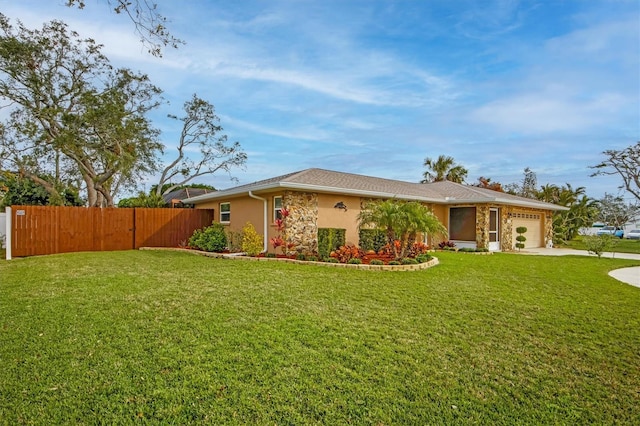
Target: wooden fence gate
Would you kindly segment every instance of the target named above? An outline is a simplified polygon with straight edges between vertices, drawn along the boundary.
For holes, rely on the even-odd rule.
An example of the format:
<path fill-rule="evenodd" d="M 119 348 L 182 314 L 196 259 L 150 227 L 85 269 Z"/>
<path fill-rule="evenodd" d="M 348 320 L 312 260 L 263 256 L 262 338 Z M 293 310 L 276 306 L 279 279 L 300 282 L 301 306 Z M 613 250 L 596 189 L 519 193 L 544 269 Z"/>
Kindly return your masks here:
<path fill-rule="evenodd" d="M 146 246 L 153 247 L 176 247 L 187 240 L 195 230 L 210 225 L 213 221 L 213 210 L 199 209 L 135 208 L 99 208 L 36 206 L 11 206 L 11 254 L 17 257 L 81 251 L 106 251 L 135 249 Z"/>

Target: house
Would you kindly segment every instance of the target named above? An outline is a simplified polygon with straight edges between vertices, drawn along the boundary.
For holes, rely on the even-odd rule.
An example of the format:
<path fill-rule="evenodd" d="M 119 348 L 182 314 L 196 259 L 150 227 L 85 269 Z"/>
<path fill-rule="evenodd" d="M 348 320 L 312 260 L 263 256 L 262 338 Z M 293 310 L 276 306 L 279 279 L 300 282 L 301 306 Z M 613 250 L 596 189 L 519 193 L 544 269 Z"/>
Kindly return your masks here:
<path fill-rule="evenodd" d="M 554 211 L 567 209 L 556 205 L 485 189 L 449 182 L 440 182 L 425 184 L 407 182 L 314 168 L 296 172 L 183 200 L 200 208 L 215 209 L 215 221 L 228 225 L 231 230 L 238 231 L 248 222 L 252 223 L 258 232 L 265 236 L 265 249 L 274 250 L 266 243 L 277 234 L 275 220 L 279 218 L 283 207 L 290 212 L 286 220 L 286 238 L 295 244 L 297 251 L 312 252 L 317 249 L 317 233 L 319 228 L 345 228 L 347 243 L 358 244 L 358 214 L 367 202 L 378 199 L 397 199 L 421 202 L 431 209 L 448 230 L 450 239 L 459 247 L 487 248 L 492 251 L 510 251 L 515 247 L 516 227 L 527 226 L 525 247 L 543 247 L 552 239 L 552 216 Z M 432 246 L 440 241 L 427 241 Z"/>
<path fill-rule="evenodd" d="M 169 207 L 174 208 L 178 208 L 185 207 L 186 203 L 182 203 L 185 199 L 213 192 L 214 190 L 202 188 L 196 188 L 184 187 L 170 192 L 162 196 L 165 202 Z"/>

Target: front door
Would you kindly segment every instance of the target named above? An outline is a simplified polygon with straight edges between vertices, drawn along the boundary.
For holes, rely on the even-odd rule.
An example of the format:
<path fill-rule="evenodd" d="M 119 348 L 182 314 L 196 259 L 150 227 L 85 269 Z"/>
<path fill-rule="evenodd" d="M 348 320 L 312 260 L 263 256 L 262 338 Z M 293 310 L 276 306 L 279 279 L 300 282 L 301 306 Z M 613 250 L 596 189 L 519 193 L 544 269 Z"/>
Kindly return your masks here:
<path fill-rule="evenodd" d="M 495 208 L 490 209 L 489 232 L 489 251 L 500 251 L 499 230 L 499 209 Z"/>

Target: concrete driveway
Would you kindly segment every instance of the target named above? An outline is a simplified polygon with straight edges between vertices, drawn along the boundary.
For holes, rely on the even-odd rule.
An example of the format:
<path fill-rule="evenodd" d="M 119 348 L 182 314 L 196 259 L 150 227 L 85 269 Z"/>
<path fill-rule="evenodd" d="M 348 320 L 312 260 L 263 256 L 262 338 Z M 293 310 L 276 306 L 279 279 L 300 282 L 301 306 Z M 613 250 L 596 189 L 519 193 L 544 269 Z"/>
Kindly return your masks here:
<path fill-rule="evenodd" d="M 553 256 L 574 255 L 578 255 L 596 257 L 594 254 L 590 254 L 584 250 L 579 250 L 559 248 L 554 248 L 550 249 L 546 248 L 538 248 L 534 249 L 530 248 L 516 253 L 526 255 L 540 255 Z M 610 271 L 608 275 L 622 282 L 638 287 L 640 287 L 640 267 L 629 267 L 627 268 L 622 268 Z M 614 258 L 625 259 L 640 260 L 640 254 L 618 253 L 606 252 L 601 256 L 607 258 Z"/>

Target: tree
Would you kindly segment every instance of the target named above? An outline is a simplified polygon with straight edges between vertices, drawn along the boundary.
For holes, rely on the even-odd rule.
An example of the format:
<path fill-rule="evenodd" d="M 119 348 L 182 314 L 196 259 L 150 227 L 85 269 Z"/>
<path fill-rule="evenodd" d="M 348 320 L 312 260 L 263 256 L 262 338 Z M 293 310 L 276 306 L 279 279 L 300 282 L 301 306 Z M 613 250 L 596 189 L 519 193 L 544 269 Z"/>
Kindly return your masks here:
<path fill-rule="evenodd" d="M 482 176 L 478 178 L 478 183 L 471 186 L 473 186 L 491 190 L 499 192 L 504 192 L 502 185 L 498 182 L 491 182 L 491 179 Z"/>
<path fill-rule="evenodd" d="M 25 178 L 7 171 L 4 171 L 0 173 L 0 209 L 13 205 L 55 205 L 78 206 L 84 205 L 83 201 L 79 197 L 77 188 L 75 188 L 70 184 L 65 184 L 57 189 L 61 199 L 53 199 L 47 188 L 31 179 Z M 39 178 L 51 185 L 52 178 L 49 176 L 40 176 Z"/>
<path fill-rule="evenodd" d="M 429 209 L 418 202 L 408 202 L 396 200 L 386 200 L 369 203 L 358 215 L 359 228 L 372 227 L 385 231 L 388 241 L 393 248 L 395 259 L 403 259 L 411 243 L 415 242 L 418 233 L 430 235 L 447 235 L 446 229 Z"/>
<path fill-rule="evenodd" d="M 537 174 L 528 167 L 524 168 L 524 177 L 520 183 L 513 183 L 505 185 L 504 189 L 508 193 L 519 196 L 527 198 L 538 199 L 537 180 Z"/>
<path fill-rule="evenodd" d="M 597 220 L 609 225 L 612 225 L 620 227 L 634 219 L 640 212 L 640 205 L 637 204 L 625 203 L 623 197 L 605 193 L 605 196 L 597 202 L 598 213 Z"/>
<path fill-rule="evenodd" d="M 213 105 L 194 94 L 191 100 L 184 103 L 185 116 L 181 117 L 173 116 L 169 117 L 182 122 L 182 131 L 178 142 L 176 158 L 165 167 L 156 186 L 156 194 L 160 196 L 172 191 L 178 187 L 186 184 L 193 179 L 204 175 L 213 174 L 221 170 L 229 173 L 233 167 L 242 167 L 246 162 L 247 156 L 242 150 L 238 141 L 227 145 L 227 136 L 219 133 L 223 130 L 219 123 L 219 119 L 215 114 Z M 174 180 L 178 180 L 172 185 L 166 185 Z M 189 153 L 198 152 L 197 157 Z"/>
<path fill-rule="evenodd" d="M 136 183 L 141 175 L 157 170 L 157 158 L 162 146 L 157 140 L 158 133 L 146 118 L 146 113 L 160 105 L 160 90 L 149 82 L 147 76 L 134 73 L 127 69 L 113 69 L 97 44 L 92 39 L 82 39 L 62 22 L 54 21 L 44 24 L 42 30 L 29 30 L 19 23 L 17 29 L 13 28 L 6 17 L 0 14 L 0 98 L 6 102 L 9 113 L 0 137 L 0 168 L 14 170 L 46 187 L 52 197 L 59 197 L 56 189 L 62 172 L 66 172 L 68 180 L 82 179 L 89 206 L 112 206 L 114 197 L 124 185 Z M 52 186 L 38 180 L 44 174 L 56 177 Z"/>
<path fill-rule="evenodd" d="M 130 208 L 134 207 L 155 208 L 163 208 L 168 206 L 162 196 L 158 196 L 154 193 L 146 194 L 142 191 L 135 197 L 125 198 L 120 200 L 117 205 L 119 208 L 126 207 Z"/>
<path fill-rule="evenodd" d="M 623 180 L 623 185 L 619 188 L 623 188 L 635 196 L 636 199 L 640 201 L 640 142 L 621 150 L 606 150 L 603 153 L 607 158 L 597 165 L 592 167 L 598 170 L 590 176 L 607 175 L 613 175 L 617 174 L 621 176 Z"/>
<path fill-rule="evenodd" d="M 168 30 L 166 26 L 167 19 L 159 13 L 157 3 L 146 0 L 106 0 L 108 4 L 116 14 L 122 14 L 128 16 L 135 26 L 135 32 L 140 36 L 140 40 L 143 44 L 153 56 L 162 57 L 162 48 L 169 46 L 175 48 L 184 43 L 184 41 L 174 37 Z M 66 6 L 82 9 L 85 7 L 85 0 L 67 0 Z"/>
<path fill-rule="evenodd" d="M 597 201 L 586 196 L 584 187 L 580 187 L 573 189 L 571 185 L 567 183 L 566 186 L 559 187 L 555 185 L 544 185 L 538 195 L 539 200 L 556 204 L 563 206 L 568 207 L 569 211 L 559 211 L 555 212 L 553 218 L 554 242 L 564 243 L 573 239 L 579 234 L 580 229 L 591 225 L 595 219 L 598 212 L 597 207 Z"/>
<path fill-rule="evenodd" d="M 423 173 L 424 178 L 420 183 L 426 183 L 444 181 L 449 181 L 457 183 L 463 183 L 468 173 L 467 169 L 460 165 L 455 164 L 455 160 L 451 156 L 440 155 L 436 161 L 427 157 L 424 161 L 424 166 L 428 169 Z"/>

